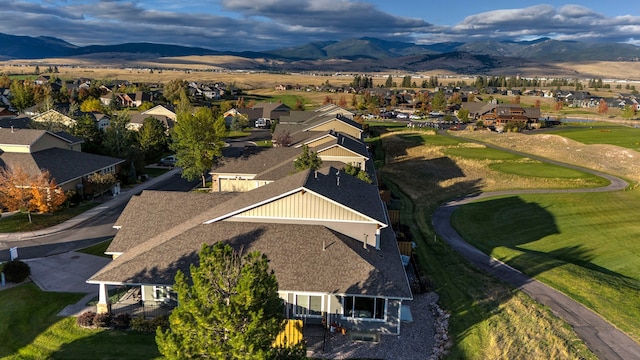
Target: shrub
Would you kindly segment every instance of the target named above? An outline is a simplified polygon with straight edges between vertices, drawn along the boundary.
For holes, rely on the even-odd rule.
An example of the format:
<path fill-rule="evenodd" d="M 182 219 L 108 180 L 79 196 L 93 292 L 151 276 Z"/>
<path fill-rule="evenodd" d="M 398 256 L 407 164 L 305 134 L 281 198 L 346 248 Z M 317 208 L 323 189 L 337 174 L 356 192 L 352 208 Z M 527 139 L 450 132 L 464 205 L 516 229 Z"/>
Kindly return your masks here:
<path fill-rule="evenodd" d="M 93 321 L 95 326 L 99 328 L 109 328 L 111 325 L 111 314 L 109 313 L 98 313 L 100 314 L 96 314 Z"/>
<path fill-rule="evenodd" d="M 96 313 L 92 311 L 86 311 L 84 312 L 78 316 L 76 321 L 78 326 L 83 327 L 92 327 L 94 324 L 94 320 L 96 316 Z"/>
<path fill-rule="evenodd" d="M 148 332 L 152 333 L 156 331 L 157 327 L 161 327 L 164 330 L 168 329 L 169 325 L 168 316 L 159 316 L 149 320 L 147 320 L 141 317 L 138 317 L 131 320 L 131 329 L 137 331 L 144 332 Z"/>
<path fill-rule="evenodd" d="M 111 323 L 112 325 L 115 329 L 127 329 L 130 327 L 131 321 L 131 317 L 130 315 L 125 313 L 126 314 L 119 314 L 114 317 L 113 318 Z"/>
<path fill-rule="evenodd" d="M 19 260 L 14 260 L 4 264 L 2 272 L 4 272 L 6 281 L 15 283 L 19 283 L 25 280 L 30 274 L 30 267 L 25 263 Z"/>

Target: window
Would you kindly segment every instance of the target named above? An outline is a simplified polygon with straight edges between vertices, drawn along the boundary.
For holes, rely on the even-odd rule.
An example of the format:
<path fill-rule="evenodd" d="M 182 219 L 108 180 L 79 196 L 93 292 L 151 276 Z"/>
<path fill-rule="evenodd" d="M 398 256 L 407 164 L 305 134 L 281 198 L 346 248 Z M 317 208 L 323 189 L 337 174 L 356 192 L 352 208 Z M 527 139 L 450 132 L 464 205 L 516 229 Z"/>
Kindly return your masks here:
<path fill-rule="evenodd" d="M 175 302 L 177 299 L 177 293 L 174 292 L 171 287 L 167 286 L 154 286 L 153 288 L 153 292 L 154 300 L 156 301 L 168 303 Z"/>
<path fill-rule="evenodd" d="M 294 314 L 297 316 L 303 316 L 320 317 L 322 314 L 322 297 L 319 295 L 295 295 Z"/>
<path fill-rule="evenodd" d="M 348 317 L 368 319 L 376 319 L 381 320 L 385 319 L 386 300 L 382 298 L 363 297 L 351 296 L 347 296 L 343 298 L 344 307 L 343 305 L 343 316 Z"/>

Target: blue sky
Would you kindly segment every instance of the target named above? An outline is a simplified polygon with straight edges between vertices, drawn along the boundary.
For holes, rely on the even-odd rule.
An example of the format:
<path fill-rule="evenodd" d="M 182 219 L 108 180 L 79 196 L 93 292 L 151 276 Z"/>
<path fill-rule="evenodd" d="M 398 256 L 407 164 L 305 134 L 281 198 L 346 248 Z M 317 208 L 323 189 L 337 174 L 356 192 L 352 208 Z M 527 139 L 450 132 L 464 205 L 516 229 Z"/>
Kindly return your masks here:
<path fill-rule="evenodd" d="M 543 37 L 549 37 L 561 40 L 574 40 L 629 43 L 640 45 L 640 1 L 610 0 L 570 2 L 513 0 L 465 1 L 367 0 L 207 0 L 188 3 L 178 0 L 125 1 L 115 0 L 0 0 L 0 34 L 57 37 L 76 45 L 115 44 L 130 42 L 150 42 L 203 47 L 218 50 L 264 50 L 301 45 L 313 41 L 354 39 L 366 36 L 425 44 L 449 41 L 496 40 L 527 40 Z"/>

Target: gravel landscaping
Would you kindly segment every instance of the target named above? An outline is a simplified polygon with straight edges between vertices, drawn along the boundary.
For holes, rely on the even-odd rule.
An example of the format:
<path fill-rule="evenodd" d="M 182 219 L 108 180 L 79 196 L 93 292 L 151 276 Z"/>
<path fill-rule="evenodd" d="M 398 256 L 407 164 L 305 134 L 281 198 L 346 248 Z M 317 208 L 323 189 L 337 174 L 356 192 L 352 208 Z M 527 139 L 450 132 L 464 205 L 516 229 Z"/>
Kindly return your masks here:
<path fill-rule="evenodd" d="M 407 360 L 437 358 L 432 356 L 435 346 L 437 354 L 446 344 L 446 334 L 442 335 L 442 329 L 447 327 L 437 325 L 442 323 L 436 314 L 441 314 L 438 307 L 433 308 L 438 299 L 438 295 L 432 292 L 426 294 L 414 295 L 414 300 L 407 302 L 411 309 L 413 321 L 401 323 L 401 336 L 387 335 L 380 335 L 380 342 L 353 341 L 349 340 L 349 336 L 333 333 L 328 336 L 324 352 L 308 352 L 307 356 L 318 359 L 349 359 L 353 358 L 366 359 L 402 359 Z M 436 330 L 438 326 L 441 330 L 436 337 Z M 445 314 L 444 319 L 445 326 L 447 316 Z M 440 338 L 444 341 L 435 341 Z"/>

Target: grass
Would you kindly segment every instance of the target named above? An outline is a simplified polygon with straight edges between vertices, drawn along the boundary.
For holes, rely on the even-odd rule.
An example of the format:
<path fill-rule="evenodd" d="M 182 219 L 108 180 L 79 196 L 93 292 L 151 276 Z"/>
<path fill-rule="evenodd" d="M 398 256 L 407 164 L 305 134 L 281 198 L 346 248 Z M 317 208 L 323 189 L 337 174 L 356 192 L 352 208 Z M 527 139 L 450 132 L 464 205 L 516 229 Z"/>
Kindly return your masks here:
<path fill-rule="evenodd" d="M 637 151 L 640 151 L 640 128 L 636 128 L 623 126 L 613 126 L 610 124 L 590 124 L 590 126 L 570 127 L 560 127 L 551 133 L 569 138 L 584 144 L 607 144 L 619 146 Z"/>
<path fill-rule="evenodd" d="M 536 195 L 491 199 L 463 206 L 455 212 L 451 222 L 464 238 L 481 250 L 552 286 L 592 309 L 639 341 L 640 337 L 640 304 L 637 299 L 640 288 L 640 243 L 628 240 L 640 237 L 640 225 L 637 221 L 640 211 L 636 205 L 640 199 L 640 190 L 608 193 Z"/>
<path fill-rule="evenodd" d="M 97 244 L 89 247 L 78 250 L 78 252 L 79 252 L 91 255 L 104 257 L 108 258 L 112 258 L 111 257 L 110 255 L 106 255 L 105 252 L 112 240 L 112 239 Z"/>
<path fill-rule="evenodd" d="M 463 157 L 468 159 L 485 160 L 516 160 L 523 159 L 523 157 L 492 148 L 486 147 L 457 147 L 455 148 L 449 148 L 444 150 L 443 152 L 445 155 Z"/>
<path fill-rule="evenodd" d="M 393 192 L 401 197 L 403 206 L 401 213 L 402 223 L 412 224 L 412 233 L 417 244 L 416 255 L 421 268 L 431 281 L 440 299 L 438 304 L 450 313 L 448 333 L 453 345 L 449 350 L 448 359 L 496 359 L 500 358 L 523 359 L 556 358 L 573 359 L 596 359 L 568 325 L 554 316 L 548 309 L 538 304 L 531 298 L 519 291 L 512 289 L 488 275 L 474 268 L 447 245 L 435 238 L 430 226 L 430 215 L 434 205 L 426 196 L 417 200 L 410 197 L 389 178 L 385 177 Z"/>
<path fill-rule="evenodd" d="M 242 138 L 250 135 L 251 133 L 248 131 L 230 131 L 227 136 L 228 139 L 233 139 Z"/>
<path fill-rule="evenodd" d="M 525 176 L 514 176 L 489 169 L 489 164 L 522 162 L 523 158 L 502 154 L 493 150 L 483 153 L 483 147 L 466 143 L 460 139 L 452 143 L 441 135 L 422 134 L 418 137 L 402 132 L 384 133 L 379 137 L 386 154 L 385 162 L 382 170 L 383 180 L 395 194 L 402 199 L 401 222 L 409 225 L 417 247 L 415 251 L 422 270 L 431 281 L 440 298 L 439 304 L 451 314 L 449 326 L 449 335 L 453 343 L 448 359 L 519 358 L 530 359 L 539 358 L 596 358 L 567 324 L 555 317 L 550 311 L 519 291 L 513 289 L 474 268 L 447 245 L 436 238 L 431 226 L 431 214 L 439 203 L 458 196 L 474 192 L 515 188 L 560 187 L 571 180 L 555 179 L 547 182 L 542 178 L 532 178 Z M 468 150 L 478 148 L 471 157 L 455 156 L 447 157 L 444 153 L 457 147 L 462 155 Z"/>
<path fill-rule="evenodd" d="M 98 202 L 88 202 L 72 208 L 65 208 L 52 214 L 31 214 L 32 222 L 30 223 L 28 219 L 28 214 L 24 213 L 18 213 L 0 219 L 0 233 L 24 232 L 45 229 L 63 222 L 76 216 L 98 205 Z"/>
<path fill-rule="evenodd" d="M 5 359 L 151 359 L 160 358 L 155 342 L 154 334 L 146 334 L 134 332 L 96 330 L 82 329 L 76 326 L 74 317 L 60 318 L 55 314 L 67 305 L 78 301 L 84 294 L 43 292 L 33 284 L 29 283 L 9 289 L 0 291 L 0 338 L 2 342 L 0 349 L 0 358 Z"/>
<path fill-rule="evenodd" d="M 610 184 L 606 179 L 587 173 L 550 164 L 537 161 L 520 161 L 518 162 L 506 162 L 490 164 L 489 168 L 493 170 L 508 174 L 512 174 L 525 177 L 536 178 L 561 179 L 575 180 L 580 179 L 584 180 L 583 186 L 588 187 L 601 187 Z"/>

